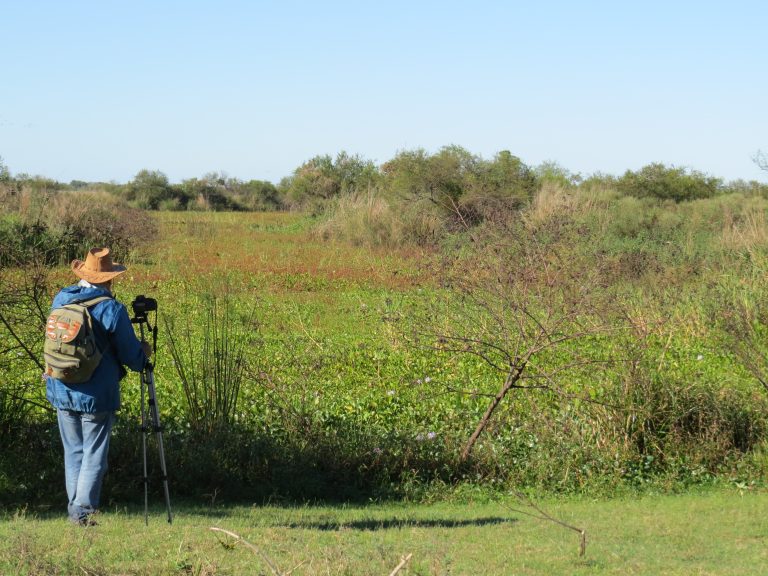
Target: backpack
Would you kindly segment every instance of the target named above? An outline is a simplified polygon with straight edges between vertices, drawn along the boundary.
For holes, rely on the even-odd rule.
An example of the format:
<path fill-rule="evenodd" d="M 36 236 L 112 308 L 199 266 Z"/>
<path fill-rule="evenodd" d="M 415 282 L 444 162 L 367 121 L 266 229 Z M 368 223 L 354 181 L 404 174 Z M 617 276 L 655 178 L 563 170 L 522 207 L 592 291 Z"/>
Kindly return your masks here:
<path fill-rule="evenodd" d="M 79 384 L 89 380 L 101 360 L 103 354 L 97 345 L 92 319 L 88 308 L 98 303 L 112 298 L 109 296 L 101 296 L 90 299 L 75 301 L 52 310 L 47 322 L 43 353 L 46 366 L 46 374 L 68 384 Z"/>

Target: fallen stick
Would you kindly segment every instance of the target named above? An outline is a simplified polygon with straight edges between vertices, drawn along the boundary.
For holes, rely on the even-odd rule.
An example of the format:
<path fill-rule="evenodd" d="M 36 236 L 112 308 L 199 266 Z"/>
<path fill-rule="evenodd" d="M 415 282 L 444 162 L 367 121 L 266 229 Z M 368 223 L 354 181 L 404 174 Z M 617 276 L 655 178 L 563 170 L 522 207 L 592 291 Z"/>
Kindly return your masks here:
<path fill-rule="evenodd" d="M 395 569 L 391 572 L 389 576 L 394 576 L 408 563 L 411 558 L 413 554 L 409 553 L 407 556 L 403 557 L 401 561 Z"/>
<path fill-rule="evenodd" d="M 587 535 L 586 530 L 572 525 L 553 517 L 544 511 L 538 506 L 531 499 L 521 492 L 515 491 L 511 491 L 515 496 L 522 500 L 539 513 L 539 516 L 521 510 L 506 506 L 510 510 L 542 520 L 550 521 L 570 530 L 577 532 L 580 536 L 580 540 L 579 557 L 585 556 L 587 543 Z"/>
<path fill-rule="evenodd" d="M 267 564 L 275 576 L 284 576 L 282 574 L 265 553 L 264 553 L 258 548 L 240 536 L 230 531 L 215 527 L 210 527 L 210 530 L 223 533 L 240 541 L 260 556 Z"/>

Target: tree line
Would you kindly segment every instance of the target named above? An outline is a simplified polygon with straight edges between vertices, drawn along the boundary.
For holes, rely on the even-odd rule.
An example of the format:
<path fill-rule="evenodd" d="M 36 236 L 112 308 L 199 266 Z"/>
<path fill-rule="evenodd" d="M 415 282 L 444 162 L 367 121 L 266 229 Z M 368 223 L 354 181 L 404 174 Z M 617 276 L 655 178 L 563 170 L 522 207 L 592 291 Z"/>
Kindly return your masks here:
<path fill-rule="evenodd" d="M 66 191 L 105 191 L 135 208 L 155 210 L 271 211 L 288 209 L 321 212 L 335 199 L 350 194 L 368 193 L 392 200 L 423 200 L 443 210 L 471 221 L 480 219 L 500 206 L 518 207 L 528 202 L 542 185 L 551 182 L 567 188 L 608 186 L 628 196 L 681 202 L 709 198 L 728 193 L 741 193 L 768 197 L 768 184 L 745 180 L 728 181 L 692 169 L 653 163 L 636 170 L 627 170 L 620 176 L 597 173 L 586 176 L 573 173 L 552 161 L 531 167 L 507 150 L 500 151 L 488 160 L 457 145 L 449 145 L 431 153 L 421 148 L 400 151 L 391 159 L 379 165 L 356 154 L 318 155 L 303 163 L 276 184 L 265 180 L 243 180 L 216 172 L 174 183 L 160 170 L 141 169 L 128 183 L 72 181 L 64 183 L 40 176 L 24 174 L 13 175 L 0 157 L 0 186 L 13 190 L 28 189 L 39 192 Z M 763 156 L 758 156 L 755 161 L 762 166 Z"/>

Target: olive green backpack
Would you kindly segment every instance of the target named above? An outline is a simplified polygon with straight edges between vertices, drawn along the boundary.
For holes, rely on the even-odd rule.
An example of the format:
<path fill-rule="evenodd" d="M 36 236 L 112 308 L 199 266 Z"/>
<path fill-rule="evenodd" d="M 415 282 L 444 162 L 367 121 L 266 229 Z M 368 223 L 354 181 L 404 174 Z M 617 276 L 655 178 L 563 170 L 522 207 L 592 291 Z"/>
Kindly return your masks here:
<path fill-rule="evenodd" d="M 89 380 L 102 358 L 102 352 L 97 344 L 89 308 L 98 303 L 112 298 L 108 296 L 101 296 L 85 300 L 75 301 L 52 310 L 47 322 L 43 354 L 46 365 L 46 374 L 68 384 L 79 384 Z"/>

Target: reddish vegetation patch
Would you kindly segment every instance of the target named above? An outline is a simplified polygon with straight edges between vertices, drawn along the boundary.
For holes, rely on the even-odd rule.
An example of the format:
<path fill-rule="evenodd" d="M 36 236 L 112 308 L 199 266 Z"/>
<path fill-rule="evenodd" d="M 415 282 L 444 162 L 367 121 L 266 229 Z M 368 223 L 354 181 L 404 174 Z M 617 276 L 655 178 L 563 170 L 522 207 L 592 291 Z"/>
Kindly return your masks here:
<path fill-rule="evenodd" d="M 291 225 L 302 218 L 291 214 L 218 214 L 214 213 L 162 214 L 156 217 L 160 235 L 153 245 L 144 249 L 142 255 L 149 263 L 128 263 L 128 270 L 117 282 L 118 291 L 121 283 L 135 284 L 148 291 L 172 279 L 189 280 L 215 274 L 233 273 L 249 284 L 255 276 L 265 288 L 277 290 L 323 290 L 353 285 L 396 290 L 404 290 L 431 283 L 433 275 L 428 272 L 432 255 L 428 252 L 417 248 L 399 249 L 367 248 L 336 242 L 327 242 L 314 238 L 307 232 L 291 230 Z M 52 286 L 72 285 L 78 280 L 67 266 L 54 270 L 51 277 Z"/>
<path fill-rule="evenodd" d="M 214 272 L 237 272 L 265 277 L 275 277 L 275 284 L 290 288 L 324 281 L 359 284 L 394 289 L 407 289 L 429 281 L 428 276 L 421 273 L 422 265 L 428 261 L 428 254 L 415 250 L 393 250 L 372 249 L 313 239 L 308 233 L 276 232 L 267 225 L 258 223 L 258 214 L 229 215 L 226 219 L 220 215 L 194 214 L 192 226 L 186 221 L 160 222 L 160 241 L 154 246 L 154 259 L 177 277 L 184 278 Z M 156 269 L 144 271 L 141 281 L 151 281 L 153 273 L 157 279 L 166 275 Z M 291 225 L 291 215 L 282 215 L 283 225 Z"/>

